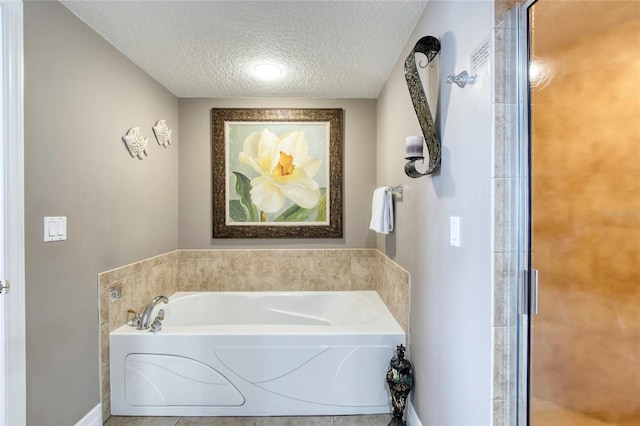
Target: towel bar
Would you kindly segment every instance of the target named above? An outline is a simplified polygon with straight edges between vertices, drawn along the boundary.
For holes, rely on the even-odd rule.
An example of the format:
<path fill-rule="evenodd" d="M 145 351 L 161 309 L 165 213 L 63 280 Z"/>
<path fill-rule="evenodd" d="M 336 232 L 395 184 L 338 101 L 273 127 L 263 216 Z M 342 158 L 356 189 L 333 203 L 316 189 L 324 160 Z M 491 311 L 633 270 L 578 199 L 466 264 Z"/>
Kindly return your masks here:
<path fill-rule="evenodd" d="M 391 187 L 390 188 L 392 192 L 396 192 L 402 194 L 404 189 L 404 185 L 402 184 L 399 185 Z"/>

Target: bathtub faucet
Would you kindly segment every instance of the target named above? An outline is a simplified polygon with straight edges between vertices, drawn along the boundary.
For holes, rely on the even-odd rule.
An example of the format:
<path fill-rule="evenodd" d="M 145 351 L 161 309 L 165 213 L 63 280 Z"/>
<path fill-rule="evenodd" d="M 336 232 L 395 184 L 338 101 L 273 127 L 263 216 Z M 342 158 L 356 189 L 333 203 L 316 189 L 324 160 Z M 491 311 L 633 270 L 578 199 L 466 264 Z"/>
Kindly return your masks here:
<path fill-rule="evenodd" d="M 164 296 L 158 296 L 151 300 L 151 301 L 147 306 L 138 322 L 138 329 L 146 329 L 150 327 L 149 321 L 152 311 L 156 304 L 160 302 L 167 304 L 170 300 Z"/>

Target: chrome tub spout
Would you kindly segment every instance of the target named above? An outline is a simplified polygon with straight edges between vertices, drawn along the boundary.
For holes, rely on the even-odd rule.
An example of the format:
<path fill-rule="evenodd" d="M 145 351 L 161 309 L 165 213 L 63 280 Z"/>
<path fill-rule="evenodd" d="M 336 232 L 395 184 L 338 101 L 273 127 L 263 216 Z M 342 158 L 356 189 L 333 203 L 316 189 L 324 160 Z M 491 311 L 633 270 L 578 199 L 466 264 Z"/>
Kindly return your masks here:
<path fill-rule="evenodd" d="M 138 329 L 148 329 L 150 325 L 149 320 L 154 307 L 160 302 L 167 304 L 170 301 L 167 297 L 160 295 L 151 300 L 151 301 L 147 306 L 138 322 Z"/>

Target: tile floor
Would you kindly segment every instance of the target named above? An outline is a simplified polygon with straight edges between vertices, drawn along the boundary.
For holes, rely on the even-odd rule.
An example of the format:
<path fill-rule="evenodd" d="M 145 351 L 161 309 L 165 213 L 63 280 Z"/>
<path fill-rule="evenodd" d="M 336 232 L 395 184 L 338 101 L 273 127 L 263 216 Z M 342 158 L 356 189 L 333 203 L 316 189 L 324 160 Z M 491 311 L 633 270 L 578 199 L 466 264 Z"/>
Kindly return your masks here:
<path fill-rule="evenodd" d="M 227 426 L 387 426 L 391 419 L 391 415 L 381 415 L 326 416 L 310 417 L 138 417 L 112 416 L 105 422 L 104 426 Z"/>
<path fill-rule="evenodd" d="M 640 426 L 640 413 L 633 418 L 621 423 L 612 423 L 603 421 L 576 411 L 569 410 L 551 402 L 542 400 L 534 397 L 532 400 L 532 425 L 557 426 Z"/>

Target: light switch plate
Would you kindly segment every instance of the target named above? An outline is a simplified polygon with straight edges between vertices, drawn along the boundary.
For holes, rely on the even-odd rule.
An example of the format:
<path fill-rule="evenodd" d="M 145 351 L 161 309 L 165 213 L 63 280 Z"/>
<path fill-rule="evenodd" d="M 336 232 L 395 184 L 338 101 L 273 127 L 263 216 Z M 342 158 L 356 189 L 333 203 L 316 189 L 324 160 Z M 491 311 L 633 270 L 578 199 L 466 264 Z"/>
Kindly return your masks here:
<path fill-rule="evenodd" d="M 44 242 L 61 241 L 66 240 L 67 236 L 67 231 L 66 233 L 67 226 L 66 219 L 68 219 L 64 216 L 62 217 L 44 217 Z"/>
<path fill-rule="evenodd" d="M 460 247 L 460 217 L 452 216 L 450 219 L 450 245 L 456 247 Z"/>

